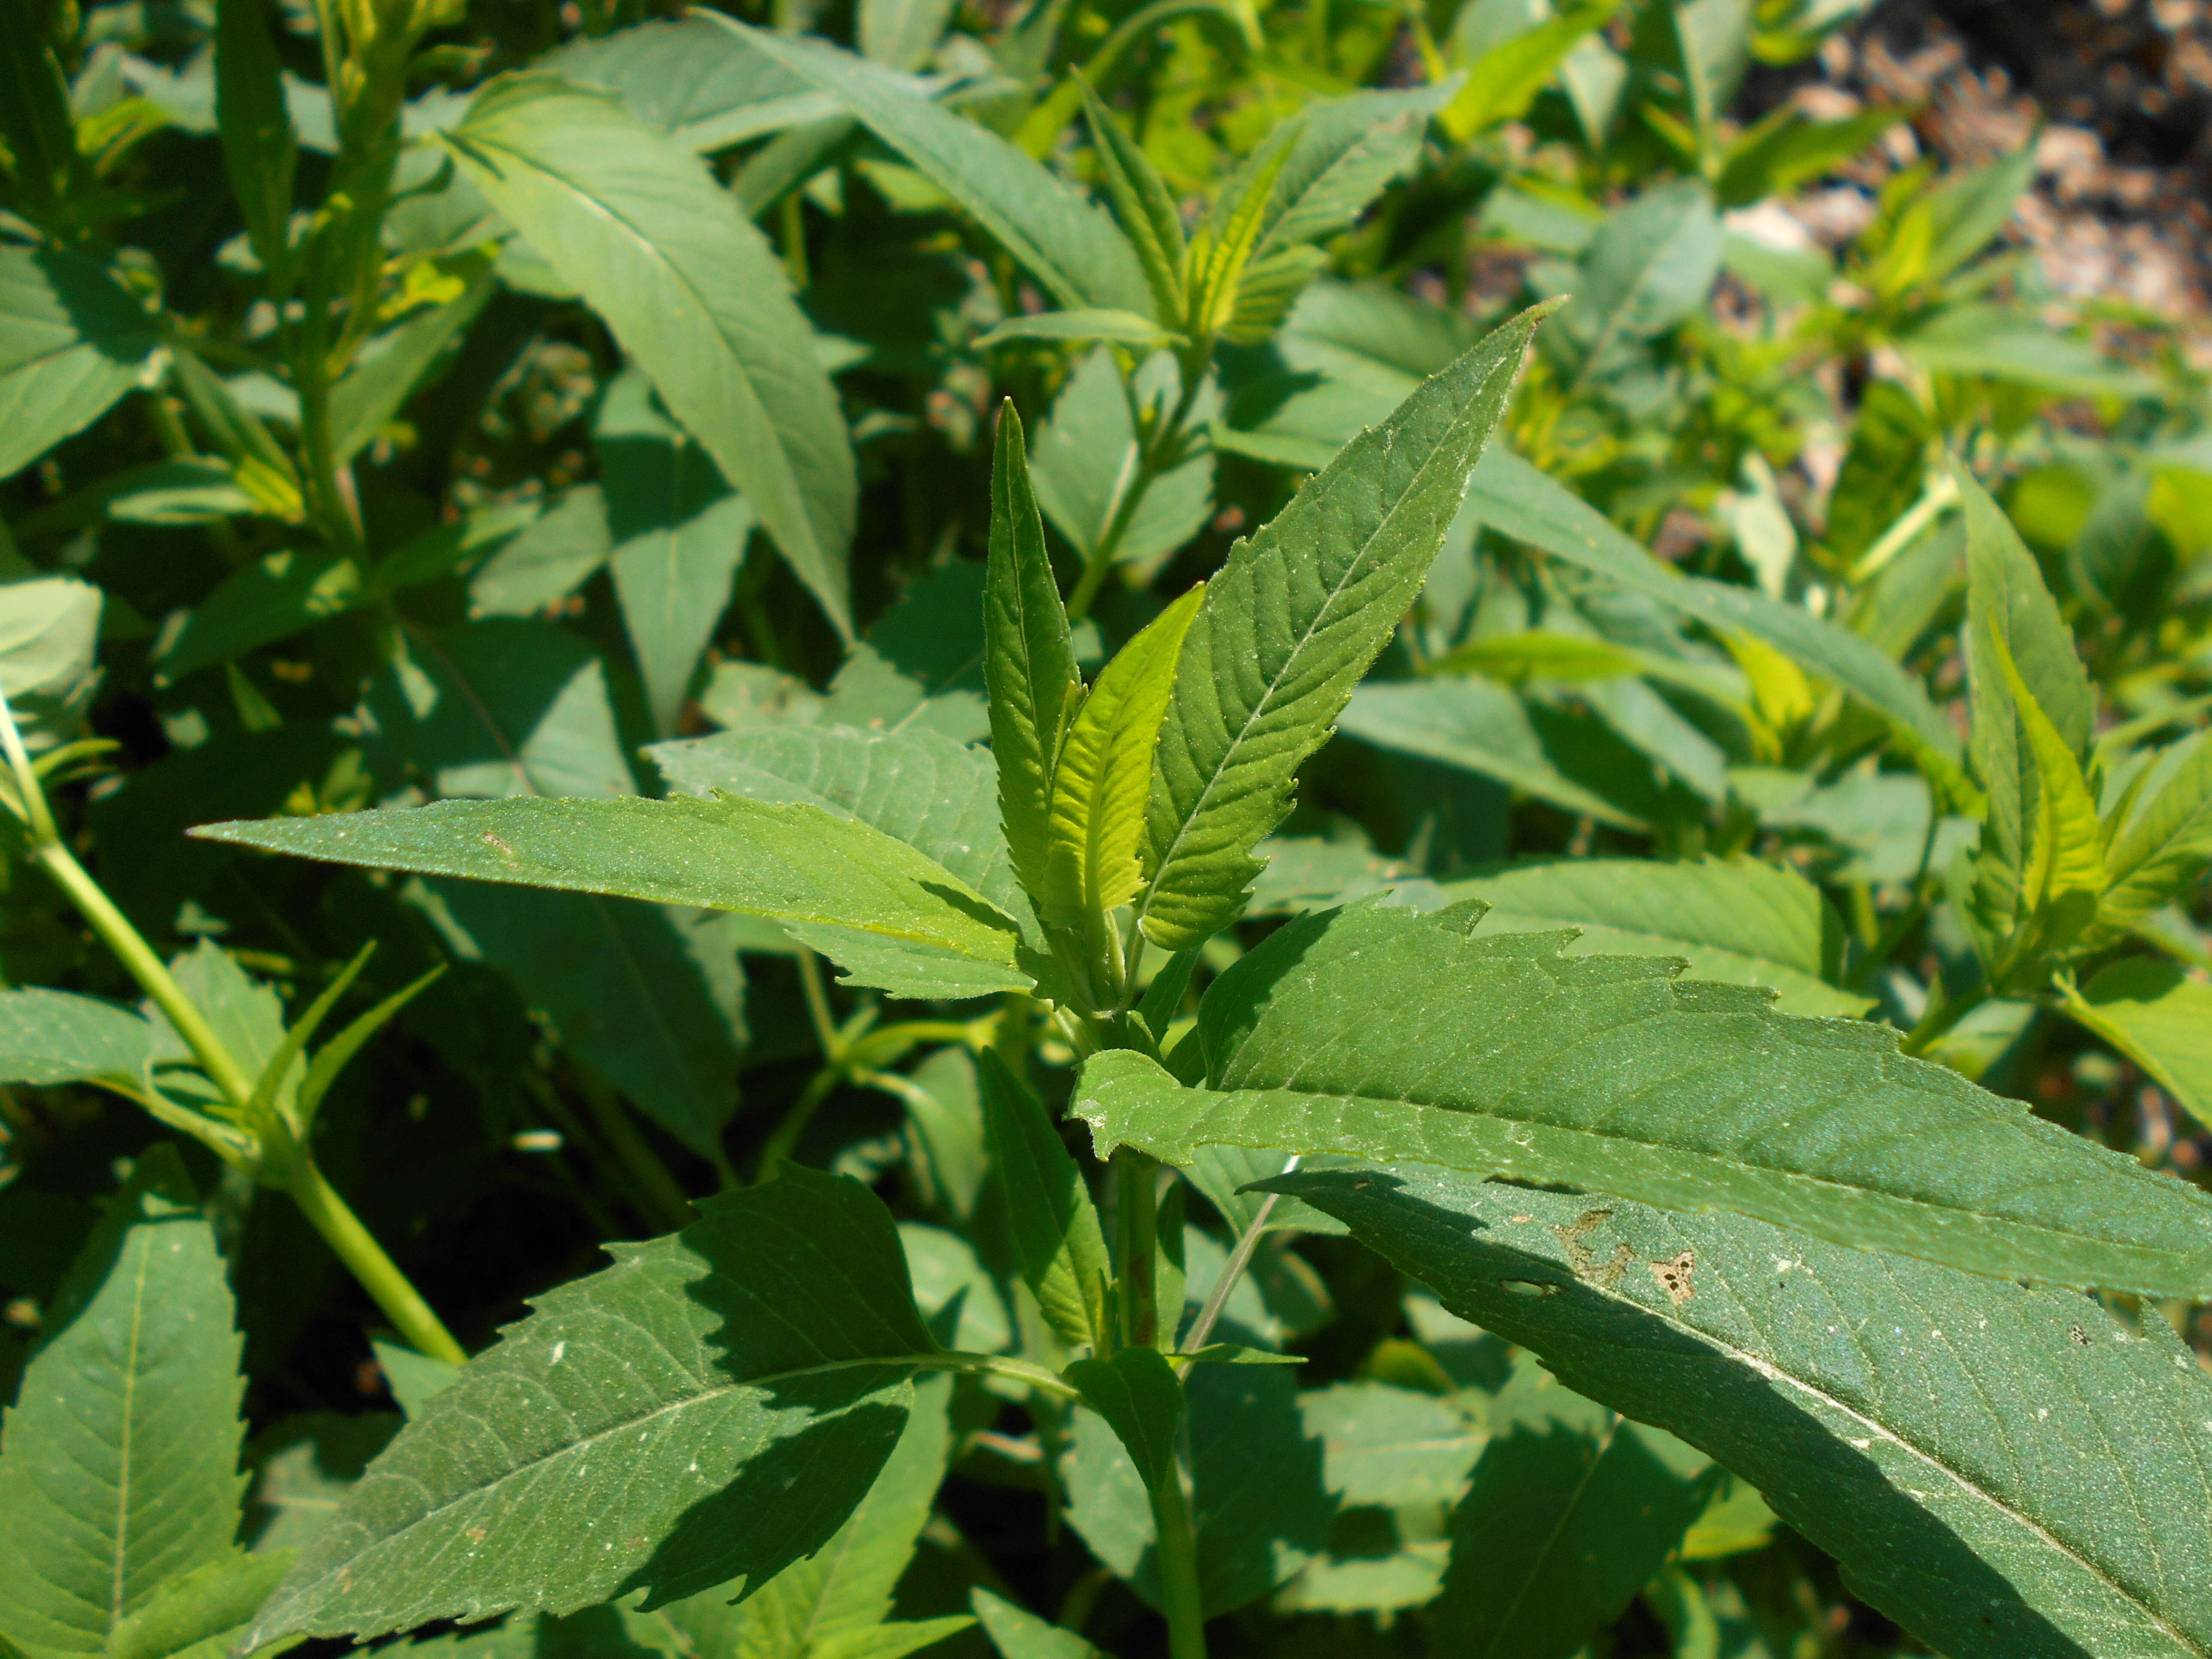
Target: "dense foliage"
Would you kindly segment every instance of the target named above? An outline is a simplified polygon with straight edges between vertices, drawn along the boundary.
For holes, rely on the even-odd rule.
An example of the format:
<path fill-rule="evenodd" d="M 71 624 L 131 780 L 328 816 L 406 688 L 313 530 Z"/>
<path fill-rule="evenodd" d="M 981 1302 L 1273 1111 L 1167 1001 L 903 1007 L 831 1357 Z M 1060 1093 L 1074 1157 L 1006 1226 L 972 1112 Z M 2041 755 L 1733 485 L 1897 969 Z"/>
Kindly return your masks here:
<path fill-rule="evenodd" d="M 2059 307 L 2006 234 L 2033 154 L 1952 172 L 1917 159 L 1904 106 L 1814 118 L 1771 85 L 1861 9 L 1850 0 L 874 1 L 647 15 L 637 0 L 9 0 L 0 21 L 0 1659 L 205 1659 L 396 1638 L 423 1658 L 865 1659 L 1248 1654 L 2202 1659 L 2212 1651 L 2212 427 L 2176 325 L 2113 305 Z M 1841 179 L 1864 211 L 1826 243 L 1789 206 Z"/>

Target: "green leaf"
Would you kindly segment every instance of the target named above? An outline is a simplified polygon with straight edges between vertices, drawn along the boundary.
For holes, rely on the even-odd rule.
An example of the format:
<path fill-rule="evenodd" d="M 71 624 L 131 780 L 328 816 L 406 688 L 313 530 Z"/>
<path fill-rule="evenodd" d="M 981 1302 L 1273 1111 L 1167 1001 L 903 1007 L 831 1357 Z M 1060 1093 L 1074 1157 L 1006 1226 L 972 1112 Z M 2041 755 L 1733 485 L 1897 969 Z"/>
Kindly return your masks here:
<path fill-rule="evenodd" d="M 1188 1089 L 1133 1052 L 1103 1053 L 1085 1063 L 1073 1112 L 1091 1124 L 1101 1154 L 1127 1144 L 1178 1164 L 1206 1142 L 1434 1162 L 1531 1182 L 1566 1184 L 1686 1210 L 1731 1209 L 1860 1247 L 1895 1249 L 1985 1274 L 2195 1297 L 2212 1281 L 2212 1197 L 2063 1131 L 1940 1066 L 1900 1056 L 1890 1029 L 1775 1014 L 1759 989 L 1680 981 L 1675 963 L 1632 957 L 1562 958 L 1557 934 L 1480 935 L 1472 906 L 1427 915 L 1368 904 L 1294 921 L 1210 986 L 1198 1020 L 1206 1085 Z"/>
<path fill-rule="evenodd" d="M 2061 981 L 2066 1012 L 2137 1063 L 2202 1124 L 2212 1127 L 2212 986 L 2191 976 L 2183 967 L 2146 956 L 2115 961 L 2078 991 L 2069 981 Z"/>
<path fill-rule="evenodd" d="M 1365 743 L 1474 771 L 1572 812 L 1624 829 L 1646 831 L 1662 811 L 1660 792 L 1643 757 L 1610 729 L 1590 716 L 1478 680 L 1442 679 L 1362 685 L 1342 713 L 1342 730 Z"/>
<path fill-rule="evenodd" d="M 945 33 L 954 10 L 953 0 L 860 0 L 855 35 L 863 56 L 893 70 L 913 71 L 925 65 Z"/>
<path fill-rule="evenodd" d="M 330 389 L 330 412 L 334 464 L 343 466 L 376 440 L 479 316 L 495 292 L 495 279 L 488 272 L 477 276 L 456 299 L 425 309 L 367 346 L 357 365 Z"/>
<path fill-rule="evenodd" d="M 172 1055 L 168 1035 L 135 1012 L 102 1000 L 56 990 L 33 988 L 0 992 L 0 1083 L 46 1086 L 80 1081 L 101 1081 L 139 1090 L 153 1060 Z"/>
<path fill-rule="evenodd" d="M 88 581 L 64 576 L 15 580 L 0 586 L 0 684 L 29 751 L 35 754 L 77 732 L 100 681 L 95 668 L 105 600 L 101 590 Z"/>
<path fill-rule="evenodd" d="M 2077 757 L 2085 754 L 2094 725 L 2095 695 L 2068 629 L 2033 556 L 2010 521 L 1967 469 L 1954 463 L 1952 474 L 1960 491 L 1966 527 L 1970 639 L 1989 627 L 2008 650 L 2017 672 L 2069 750 Z"/>
<path fill-rule="evenodd" d="M 459 1378 L 462 1366 L 418 1353 L 392 1343 L 372 1340 L 371 1346 L 387 1387 L 405 1419 L 420 1419 L 434 1396 Z"/>
<path fill-rule="evenodd" d="M 172 1656 L 191 1656 L 191 1659 L 224 1659 L 291 1565 L 289 1550 L 248 1554 L 235 1549 L 161 1584 L 151 1600 L 115 1626 L 104 1651 L 106 1659 L 172 1659 Z"/>
<path fill-rule="evenodd" d="M 2199 732 L 2160 751 L 2150 763 L 2145 787 L 2127 805 L 2133 808 L 2116 823 L 2108 823 L 2105 861 L 2110 881 L 2093 924 L 2077 944 L 2084 953 L 2117 943 L 2127 932 L 2186 889 L 2212 859 L 2212 733 Z"/>
<path fill-rule="evenodd" d="M 1239 292 L 1246 269 L 1253 264 L 1263 233 L 1270 221 L 1278 184 L 1298 133 L 1297 125 L 1279 127 L 1243 163 L 1220 190 L 1196 231 L 1187 257 L 1188 329 L 1202 338 L 1231 331 L 1229 325 L 1239 306 Z"/>
<path fill-rule="evenodd" d="M 1617 7 L 1608 0 L 1605 3 L 1581 5 L 1489 47 L 1476 58 L 1438 120 L 1447 131 L 1460 143 L 1504 122 L 1518 118 L 1583 40 L 1608 19 Z"/>
<path fill-rule="evenodd" d="M 1049 1623 L 978 1585 L 970 1591 L 970 1603 L 992 1644 L 1002 1659 L 1103 1659 L 1101 1651 L 1076 1632 Z"/>
<path fill-rule="evenodd" d="M 481 617 L 533 617 L 573 592 L 607 562 L 613 550 L 605 499 L 598 483 L 577 486 L 562 495 L 518 535 L 496 550 L 470 575 L 469 593 L 471 615 Z"/>
<path fill-rule="evenodd" d="M 231 954 L 204 936 L 194 948 L 173 958 L 168 965 L 173 976 L 249 1078 L 258 1077 L 284 1044 L 286 1028 L 282 1002 L 273 987 L 253 980 Z"/>
<path fill-rule="evenodd" d="M 836 100 L 764 55 L 750 50 L 705 17 L 696 15 L 652 21 L 599 36 L 573 39 L 537 62 L 544 70 L 618 94 L 631 113 L 690 150 L 707 155 L 780 130 L 835 115 Z"/>
<path fill-rule="evenodd" d="M 1845 558 L 1858 559 L 1917 500 L 1927 483 L 1922 461 L 1931 434 L 1929 419 L 1910 392 L 1887 380 L 1874 380 L 1866 386 L 1852 425 L 1850 443 L 1832 495 L 1824 538 L 1831 549 Z"/>
<path fill-rule="evenodd" d="M 130 390 L 145 382 L 158 342 L 152 317 L 108 270 L 73 252 L 0 246 L 0 477 L 9 477 L 58 443 L 87 427 Z"/>
<path fill-rule="evenodd" d="M 1132 392 L 1137 402 L 1171 407 L 1181 387 L 1175 360 L 1170 353 L 1154 353 L 1126 383 L 1111 349 L 1102 346 L 1080 362 L 1054 404 L 1030 457 L 1035 493 L 1044 514 L 1087 562 L 1095 556 L 1123 501 L 1141 453 L 1140 433 L 1132 416 Z M 1130 515 L 1114 549 L 1115 559 L 1144 574 L 1196 534 L 1213 511 L 1213 457 L 1201 451 L 1158 475 Z M 1201 424 L 1218 406 L 1218 392 L 1209 378 L 1194 400 L 1191 425 Z"/>
<path fill-rule="evenodd" d="M 1416 168 L 1427 123 L 1449 100 L 1448 86 L 1384 91 L 1364 91 L 1307 106 L 1276 185 L 1255 264 L 1272 252 L 1297 244 L 1323 241 L 1352 227 L 1371 201 L 1389 185 Z"/>
<path fill-rule="evenodd" d="M 623 1622 L 636 1640 L 676 1656 L 713 1655 L 746 1659 L 805 1659 L 833 1655 L 841 1659 L 896 1659 L 970 1626 L 966 1616 L 910 1622 L 889 1620 L 894 1589 L 915 1553 L 951 1450 L 947 1410 L 951 1379 L 939 1376 L 917 1383 L 904 1431 L 865 1497 L 820 1552 L 788 1565 L 750 1596 L 742 1583 L 726 1584 L 648 1613 L 624 1611 Z"/>
<path fill-rule="evenodd" d="M 1778 993 L 1778 1011 L 1807 1016 L 1858 1017 L 1871 1006 L 1869 999 L 1838 989 L 1824 976 L 1841 953 L 1840 926 L 1817 888 L 1790 870 L 1747 860 L 1708 859 L 1693 864 L 1601 859 L 1545 860 L 1448 883 L 1443 889 L 1454 900 L 1478 898 L 1492 907 L 1480 922 L 1484 933 L 1553 933 L 1565 926 L 1585 930 L 1567 951 L 1571 957 L 1601 953 L 1683 958 L 1690 978 L 1764 987 Z"/>
<path fill-rule="evenodd" d="M 1301 1418 L 1308 1435 L 1320 1437 L 1324 1447 L 1326 1486 L 1346 1506 L 1393 1508 L 1425 1503 L 1450 1504 L 1465 1492 L 1468 1476 L 1484 1449 L 1484 1437 L 1460 1410 L 1435 1395 L 1371 1381 L 1352 1381 L 1301 1394 Z"/>
<path fill-rule="evenodd" d="M 676 1138 L 704 1157 L 717 1155 L 720 1134 L 738 1106 L 737 1080 L 746 1032 L 742 1013 L 744 989 L 729 917 L 586 893 L 556 893 L 439 880 L 416 902 L 462 961 L 486 961 L 507 974 L 528 1007 L 551 1018 L 567 1050 L 592 1066 Z"/>
<path fill-rule="evenodd" d="M 1139 863 L 1155 753 L 1176 679 L 1179 654 L 1206 592 L 1203 582 L 1189 588 L 1118 652 L 1077 705 L 1060 744 L 1051 781 L 1040 908 L 1048 924 L 1080 927 L 1135 898 L 1145 883 Z"/>
<path fill-rule="evenodd" d="M 987 646 L 983 664 L 1005 841 L 1023 884 L 1033 895 L 1046 891 L 1051 787 L 1064 733 L 1081 688 L 1070 629 L 1053 569 L 1030 478 L 1022 427 L 1011 399 L 1001 409 L 992 479 L 992 511 L 984 596 Z"/>
<path fill-rule="evenodd" d="M 1019 1271 L 1055 1334 L 1070 1347 L 1089 1346 L 1096 1354 L 1107 1352 L 1112 1270 L 1097 1212 L 1080 1169 L 1066 1148 L 1045 1109 L 993 1052 L 986 1050 L 978 1066 L 989 1162 L 1006 1194 L 1010 1240 Z"/>
<path fill-rule="evenodd" d="M 1728 149 L 1715 190 L 1723 209 L 1746 207 L 1769 197 L 1781 195 L 1833 170 L 1869 147 L 1893 125 L 1913 113 L 1911 105 L 1892 102 L 1837 121 L 1820 122 L 1806 119 L 1802 112 L 1785 105 L 1777 113 L 1783 118 L 1760 121 Z"/>
<path fill-rule="evenodd" d="M 1924 281 L 1938 281 L 1970 260 L 2004 229 L 2019 199 L 2034 180 L 2036 164 L 2033 146 L 2024 146 L 1978 170 L 1951 178 L 1925 198 L 1934 234 L 1926 257 Z"/>
<path fill-rule="evenodd" d="M 793 299 L 780 260 L 702 164 L 625 112 L 615 99 L 540 73 L 500 79 L 477 96 L 466 119 L 442 137 L 470 179 L 566 282 L 584 295 L 752 511 L 843 636 L 852 634 L 848 561 L 856 507 L 854 460 L 835 390 L 815 356 L 813 331 Z"/>
<path fill-rule="evenodd" d="M 1295 1378 L 1287 1367 L 1208 1364 L 1194 1368 L 1186 1383 L 1194 1517 L 1202 1601 L 1209 1619 L 1253 1601 L 1292 1577 L 1326 1545 L 1333 1502 L 1322 1483 L 1322 1447 L 1300 1425 Z M 1074 1415 L 1072 1451 L 1062 1464 L 1069 1522 L 1098 1559 L 1155 1607 L 1160 1597 L 1151 1502 L 1131 1455 L 1103 1418 L 1082 1412 Z"/>
<path fill-rule="evenodd" d="M 53 11 L 40 8 L 18 13 L 15 27 L 5 31 L 0 45 L 0 134 L 4 134 L 15 183 L 32 204 L 50 211 L 81 179 L 83 162 L 77 150 L 69 89 L 54 49 L 58 42 Z"/>
<path fill-rule="evenodd" d="M 969 561 L 957 561 L 941 567 L 912 585 L 852 650 L 817 711 L 820 720 L 872 730 L 929 728 L 964 744 L 977 740 L 989 732 L 982 668 L 986 650 L 982 598 L 984 568 Z"/>
<path fill-rule="evenodd" d="M 1137 255 L 1160 319 L 1170 325 L 1180 325 L 1187 316 L 1188 299 L 1183 281 L 1187 247 L 1180 209 L 1158 172 L 1142 148 L 1121 131 L 1079 70 L 1071 73 L 1080 96 L 1095 154 L 1116 220 Z"/>
<path fill-rule="evenodd" d="M 226 169 L 256 252 L 265 271 L 278 271 L 287 264 L 298 143 L 285 103 L 278 58 L 269 31 L 264 0 L 219 0 L 216 10 L 216 102 Z"/>
<path fill-rule="evenodd" d="M 1255 537 L 1238 544 L 1216 578 L 1186 643 L 1159 748 L 1146 827 L 1146 888 L 1139 905 L 1146 937 L 1170 951 L 1198 945 L 1236 920 L 1260 866 L 1251 852 L 1289 811 L 1297 767 L 1325 738 L 1355 685 L 1419 591 L 1462 498 L 1468 470 L 1499 416 L 1540 309 L 1497 331 L 1406 399 L 1389 421 L 1352 443 Z"/>
<path fill-rule="evenodd" d="M 594 437 L 611 542 L 611 574 L 627 633 L 641 670 L 655 731 L 665 735 L 675 730 L 699 659 L 729 602 L 732 581 L 754 526 L 754 515 L 745 499 L 728 489 L 708 458 L 684 432 L 653 409 L 644 378 L 632 372 L 618 377 L 603 398 Z"/>
<path fill-rule="evenodd" d="M 565 1613 L 642 1588 L 645 1610 L 743 1577 L 756 1587 L 827 1543 L 874 1482 L 905 1425 L 915 1364 L 934 1350 L 913 1304 L 891 1218 L 859 1183 L 785 1164 L 769 1182 L 699 1201 L 702 1218 L 677 1236 L 615 1249 L 616 1266 L 548 1292 L 495 1347 L 475 1358 L 371 1466 L 258 1621 L 255 1643 L 292 1633 L 383 1633 L 441 1617 L 471 1622 L 511 1608 Z"/>
<path fill-rule="evenodd" d="M 1185 1408 L 1182 1389 L 1167 1358 L 1152 1347 L 1123 1347 L 1107 1359 L 1080 1359 L 1067 1366 L 1066 1377 L 1081 1391 L 1086 1402 L 1106 1420 L 1123 1445 L 1148 1492 L 1176 1477 L 1176 1442 Z"/>
<path fill-rule="evenodd" d="M 933 104 L 884 70 L 820 42 L 770 33 L 717 17 L 717 21 L 769 59 L 832 94 L 880 140 L 926 176 L 1036 276 L 1066 307 L 1122 310 L 1151 316 L 1154 307 L 1137 253 L 1105 216 L 1021 150 L 1000 137 Z"/>
<path fill-rule="evenodd" d="M 1914 678 L 1869 642 L 1802 608 L 1775 601 L 1754 589 L 1715 581 L 1682 579 L 1560 484 L 1502 447 L 1487 450 L 1469 483 L 1469 503 L 1486 526 L 1652 599 L 1677 612 L 1718 629 L 1740 629 L 1850 694 L 1884 720 L 1911 753 L 1947 789 L 1965 787 L 1960 737 Z"/>
<path fill-rule="evenodd" d="M 160 1142 L 149 1148 L 63 1283 L 0 1437 L 0 1548 L 9 1563 L 0 1632 L 34 1656 L 100 1653 L 125 1620 L 149 1607 L 166 1584 L 230 1553 L 245 1483 L 238 1472 L 240 1342 L 222 1261 L 175 1150 Z"/>
<path fill-rule="evenodd" d="M 352 1415 L 318 1412 L 287 1418 L 249 1443 L 248 1458 L 257 1471 L 246 1527 L 252 1548 L 264 1555 L 281 1552 L 289 1561 L 334 1515 L 346 1491 L 360 1476 L 369 1460 L 388 1443 L 402 1421 L 397 1414 L 380 1411 Z M 381 1364 L 386 1352 L 405 1353 L 387 1344 L 373 1345 Z"/>
<path fill-rule="evenodd" d="M 1597 1629 L 1612 1622 L 1666 1562 L 1705 1506 L 1714 1482 L 1679 1473 L 1654 1445 L 1661 1437 L 1556 1385 L 1527 1392 L 1491 1418 L 1489 1438 L 1467 1495 L 1452 1515 L 1450 1564 L 1433 1614 L 1437 1641 L 1467 1659 L 1571 1659 Z"/>
<path fill-rule="evenodd" d="M 726 732 L 702 738 L 652 745 L 647 751 L 675 790 L 702 796 L 719 792 L 770 805 L 805 804 L 882 831 L 933 859 L 1006 915 L 1019 919 L 1030 914 L 998 822 L 999 782 L 992 751 L 966 746 L 923 726 L 875 732 L 819 724 Z"/>
<path fill-rule="evenodd" d="M 2040 922 L 2050 911 L 2070 911 L 2063 921 L 2046 922 L 2045 928 L 2061 927 L 2067 937 L 2077 933 L 2088 919 L 2107 883 L 2097 811 L 2079 763 L 2026 684 L 2000 639 L 1985 634 L 1984 647 L 2005 675 L 2013 709 L 2026 736 L 2034 769 L 2035 817 L 2021 883 L 2021 896 Z"/>
<path fill-rule="evenodd" d="M 500 801 L 446 801 L 417 809 L 202 826 L 196 836 L 358 866 L 611 895 L 768 916 L 849 969 L 854 981 L 900 995 L 951 998 L 1028 987 L 1030 979 L 1014 967 L 1017 927 L 941 866 L 878 830 L 808 805 L 771 806 L 739 798 L 579 800 L 525 797 Z"/>
<path fill-rule="evenodd" d="M 1049 312 L 1011 318 L 975 337 L 973 344 L 981 350 L 1010 342 L 1035 340 L 1064 342 L 1109 341 L 1137 347 L 1182 345 L 1185 338 L 1159 324 L 1136 313 L 1116 310 L 1081 309 Z"/>
<path fill-rule="evenodd" d="M 1980 1279 L 1907 1258 L 1849 1250 L 1743 1218 L 1683 1216 L 1622 1204 L 1577 1240 L 1603 1271 L 1577 1273 L 1562 1237 L 1589 1208 L 1584 1199 L 1412 1169 L 1301 1174 L 1271 1183 L 1338 1215 L 1397 1266 L 1434 1286 L 1449 1310 L 1535 1353 L 1574 1390 L 1690 1441 L 1755 1486 L 1788 1523 L 1841 1562 L 1847 1586 L 1936 1650 L 1965 1659 L 2077 1659 L 2083 1653 L 2192 1656 L 2212 1646 L 2212 1541 L 2202 1528 L 2212 1383 L 2154 1313 L 2138 1334 L 2083 1297 Z M 1624 1250 L 1629 1265 L 1611 1284 L 1610 1264 Z"/>
<path fill-rule="evenodd" d="M 366 585 L 360 565 L 350 558 L 285 549 L 232 570 L 197 607 L 155 660 L 158 684 L 171 684 L 204 668 L 228 661 L 349 611 L 362 599 Z"/>
<path fill-rule="evenodd" d="M 1642 360 L 1645 344 L 1702 307 L 1721 266 L 1721 228 L 1710 191 L 1699 179 L 1682 179 L 1651 189 L 1601 223 L 1583 255 L 1574 296 L 1560 316 L 1560 344 L 1572 349 L 1577 383 L 1612 374 Z"/>
<path fill-rule="evenodd" d="M 1673 0 L 1670 14 L 1692 108 L 1702 141 L 1709 143 L 1711 131 L 1732 102 L 1751 62 L 1750 39 L 1755 16 L 1754 0 Z"/>

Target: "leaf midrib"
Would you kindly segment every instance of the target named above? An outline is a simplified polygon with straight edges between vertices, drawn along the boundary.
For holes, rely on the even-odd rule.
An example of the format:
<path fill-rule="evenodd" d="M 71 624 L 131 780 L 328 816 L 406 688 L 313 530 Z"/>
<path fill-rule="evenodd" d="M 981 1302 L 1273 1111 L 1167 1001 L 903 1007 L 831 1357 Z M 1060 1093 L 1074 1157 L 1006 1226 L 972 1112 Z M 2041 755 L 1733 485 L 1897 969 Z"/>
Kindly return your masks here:
<path fill-rule="evenodd" d="M 1192 806 L 1177 826 L 1173 840 L 1162 850 L 1153 878 L 1146 889 L 1141 914 L 1148 915 L 1164 879 L 1175 865 L 1185 841 L 1212 801 L 1215 790 L 1231 769 L 1231 763 L 1267 709 L 1292 668 L 1315 637 L 1336 602 L 1365 563 L 1370 550 L 1398 520 L 1435 465 L 1433 456 L 1397 499 L 1329 591 L 1328 597 L 1226 746 Z M 1463 413 L 1452 425 L 1455 430 L 1467 416 Z"/>
<path fill-rule="evenodd" d="M 1482 1650 L 1486 1656 L 1498 1654 L 1499 1643 L 1513 1626 L 1545 1563 L 1549 1560 L 1604 1458 L 1608 1455 L 1624 1419 L 1617 1413 L 1612 1414 L 1594 1456 L 1589 1458 L 1566 1502 L 1560 1508 L 1533 1568 L 1513 1595 L 1490 1643 Z"/>

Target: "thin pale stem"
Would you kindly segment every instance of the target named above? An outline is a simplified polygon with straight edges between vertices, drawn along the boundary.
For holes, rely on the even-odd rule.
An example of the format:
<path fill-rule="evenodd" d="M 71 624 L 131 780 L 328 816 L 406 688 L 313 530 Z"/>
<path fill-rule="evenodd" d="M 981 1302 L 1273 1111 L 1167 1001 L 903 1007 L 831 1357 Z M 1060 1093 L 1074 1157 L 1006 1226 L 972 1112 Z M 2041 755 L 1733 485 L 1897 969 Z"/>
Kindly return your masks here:
<path fill-rule="evenodd" d="M 1219 1319 L 1237 1280 L 1252 1259 L 1280 1194 L 1268 1194 L 1240 1237 L 1203 1309 L 1182 1340 L 1185 1352 L 1194 1352 L 1206 1345 Z M 1285 1176 L 1299 1168 L 1301 1155 L 1292 1155 L 1287 1159 L 1283 1172 Z"/>

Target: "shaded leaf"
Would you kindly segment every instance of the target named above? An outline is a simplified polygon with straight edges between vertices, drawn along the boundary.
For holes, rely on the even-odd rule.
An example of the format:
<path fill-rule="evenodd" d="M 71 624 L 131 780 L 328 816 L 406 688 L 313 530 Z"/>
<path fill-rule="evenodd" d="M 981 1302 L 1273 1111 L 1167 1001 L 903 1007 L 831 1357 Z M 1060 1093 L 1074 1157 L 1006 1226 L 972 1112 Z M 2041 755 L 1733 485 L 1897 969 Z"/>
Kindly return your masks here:
<path fill-rule="evenodd" d="M 1065 1344 L 1108 1352 L 1112 1269 L 1096 1209 L 1079 1165 L 1066 1150 L 1041 1103 L 1015 1079 L 995 1053 L 985 1051 L 978 1066 L 989 1162 L 1006 1194 L 1009 1237 L 1020 1275 L 1035 1295 L 1047 1322 Z"/>
<path fill-rule="evenodd" d="M 76 252 L 11 245 L 0 247 L 0 477 L 10 477 L 58 442 L 89 425 L 133 386 L 143 384 L 158 342 L 152 318 L 109 271 Z"/>
<path fill-rule="evenodd" d="M 2202 1124 L 2212 1128 L 2212 986 L 2190 975 L 2183 967 L 2140 956 L 2111 963 L 2078 991 L 2062 982 L 2067 1012 L 2141 1066 Z"/>

